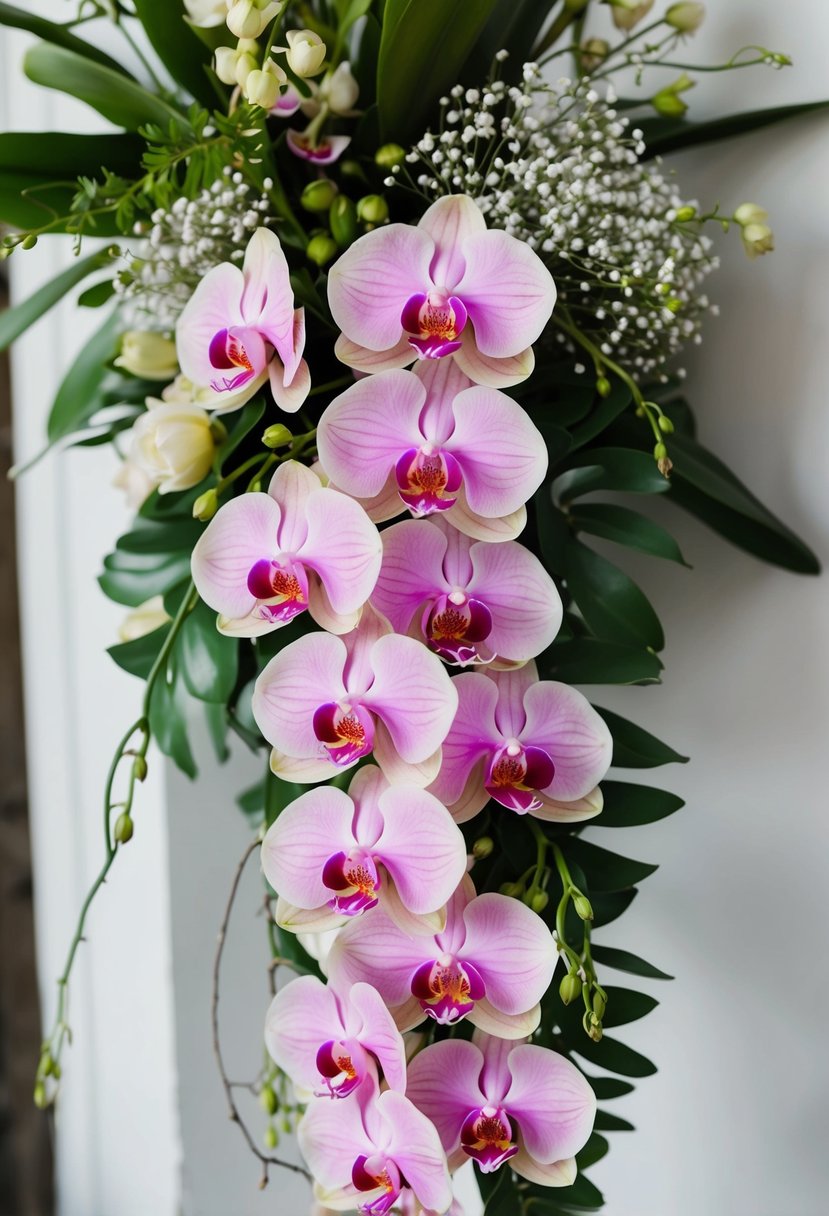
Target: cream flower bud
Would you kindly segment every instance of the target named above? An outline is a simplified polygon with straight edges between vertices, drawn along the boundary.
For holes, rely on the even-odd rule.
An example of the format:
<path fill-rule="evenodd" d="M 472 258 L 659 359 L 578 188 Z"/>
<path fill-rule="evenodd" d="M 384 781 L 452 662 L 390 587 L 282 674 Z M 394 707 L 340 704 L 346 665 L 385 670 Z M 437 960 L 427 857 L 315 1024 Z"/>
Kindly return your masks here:
<path fill-rule="evenodd" d="M 130 330 L 122 335 L 120 355 L 114 360 L 115 365 L 136 376 L 151 380 L 171 380 L 178 370 L 175 342 L 156 332 Z"/>
<path fill-rule="evenodd" d="M 628 31 L 632 29 L 649 13 L 653 6 L 655 0 L 611 0 L 613 6 L 612 11 L 613 21 L 617 29 Z"/>
<path fill-rule="evenodd" d="M 207 411 L 198 406 L 165 402 L 150 398 L 147 402 L 148 411 L 139 417 L 133 426 L 129 459 L 141 468 L 156 481 L 161 494 L 187 489 L 199 483 L 210 470 L 215 450 L 215 442 Z"/>
<path fill-rule="evenodd" d="M 324 78 L 319 87 L 319 95 L 327 104 L 332 113 L 340 115 L 348 115 L 352 110 L 358 99 L 359 93 L 359 86 L 351 71 L 350 64 L 344 61 L 340 63 L 333 73 Z"/>
<path fill-rule="evenodd" d="M 112 485 L 124 492 L 127 505 L 133 512 L 138 510 L 157 486 L 157 479 L 149 475 L 143 468 L 127 457 L 122 461 L 117 473 L 112 480 Z"/>
<path fill-rule="evenodd" d="M 123 620 L 118 630 L 118 635 L 121 642 L 128 642 L 136 640 L 154 631 L 170 621 L 170 617 L 164 608 L 162 595 L 156 595 L 128 613 Z"/>
<path fill-rule="evenodd" d="M 269 111 L 276 105 L 280 95 L 281 87 L 287 80 L 285 73 L 270 59 L 264 66 L 262 70 L 257 69 L 250 72 L 242 85 L 242 90 L 245 97 L 251 104 L 259 105 L 264 109 Z"/>
<path fill-rule="evenodd" d="M 288 31 L 286 35 L 288 47 L 280 49 L 285 51 L 288 64 L 294 74 L 302 78 L 314 76 L 321 70 L 327 51 L 326 45 L 316 33 L 308 29 Z"/>
<path fill-rule="evenodd" d="M 226 20 L 228 28 L 238 38 L 258 38 L 265 30 L 270 22 L 281 11 L 282 3 L 263 0 L 229 0 Z"/>
<path fill-rule="evenodd" d="M 743 203 L 736 210 L 733 217 L 736 223 L 742 227 L 753 224 L 763 224 L 768 218 L 768 212 L 755 203 Z"/>
<path fill-rule="evenodd" d="M 772 229 L 766 223 L 750 223 L 741 228 L 743 246 L 748 257 L 752 260 L 774 250 L 774 241 Z"/>
<path fill-rule="evenodd" d="M 184 0 L 184 6 L 191 24 L 200 28 L 213 28 L 224 24 L 227 13 L 227 0 Z"/>
<path fill-rule="evenodd" d="M 684 0 L 670 6 L 665 15 L 665 22 L 678 31 L 684 33 L 693 33 L 701 26 L 706 14 L 705 4 Z"/>

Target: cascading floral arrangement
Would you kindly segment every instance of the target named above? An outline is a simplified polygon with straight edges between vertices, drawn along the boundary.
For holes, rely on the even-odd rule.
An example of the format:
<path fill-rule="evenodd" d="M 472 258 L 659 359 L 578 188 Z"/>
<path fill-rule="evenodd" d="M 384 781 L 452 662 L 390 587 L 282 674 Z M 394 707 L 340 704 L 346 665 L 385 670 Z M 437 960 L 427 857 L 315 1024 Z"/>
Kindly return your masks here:
<path fill-rule="evenodd" d="M 451 1174 L 472 1159 L 488 1214 L 597 1210 L 604 1201 L 584 1172 L 608 1150 L 604 1134 L 630 1125 L 596 1105 L 623 1095 L 655 1066 L 605 1031 L 646 1015 L 656 1001 L 605 974 L 670 978 L 634 953 L 594 942 L 655 868 L 592 842 L 585 825 L 627 829 L 671 815 L 682 802 L 669 792 L 606 774 L 682 761 L 682 755 L 629 721 L 593 705 L 575 686 L 658 682 L 663 629 L 643 591 L 586 536 L 682 564 L 680 548 L 659 522 L 619 501 L 620 494 L 669 498 L 754 555 L 802 573 L 817 570 L 815 557 L 698 439 L 675 359 L 714 309 L 701 288 L 718 263 L 706 230 L 737 228 L 750 258 L 773 249 L 766 213 L 753 203 L 709 212 L 683 197 L 662 155 L 771 122 L 805 106 L 689 123 L 684 98 L 696 70 L 679 49 L 704 19 L 704 5 L 680 1 L 656 16 L 652 0 L 131 0 L 88 0 L 76 21 L 58 26 L 4 4 L 0 21 L 39 36 L 24 64 L 30 79 L 85 101 L 121 131 L 103 135 L 0 135 L 0 216 L 15 229 L 2 244 L 6 256 L 48 233 L 74 233 L 79 260 L 0 321 L 5 345 L 89 275 L 79 305 L 105 309 L 106 319 L 64 379 L 49 419 L 49 444 L 113 444 L 136 523 L 104 560 L 102 591 L 132 609 L 112 659 L 146 683 L 140 712 L 117 746 L 107 783 L 103 865 L 78 922 L 37 1073 L 35 1101 L 53 1103 L 68 1035 L 66 993 L 90 902 L 134 833 L 133 804 L 152 743 L 195 778 L 187 725 L 201 711 L 220 759 L 232 733 L 266 759 L 263 782 L 239 795 L 254 838 L 240 866 L 261 846 L 273 960 L 266 1065 L 254 1085 L 267 1117 L 263 1146 L 241 1125 L 267 1176 L 281 1128 L 296 1129 L 320 1210 L 456 1214 Z M 752 46 L 709 71 L 788 63 L 785 56 Z M 104 20 L 130 45 L 114 58 L 84 28 Z M 242 1120 L 222 1067 L 231 1112 Z"/>

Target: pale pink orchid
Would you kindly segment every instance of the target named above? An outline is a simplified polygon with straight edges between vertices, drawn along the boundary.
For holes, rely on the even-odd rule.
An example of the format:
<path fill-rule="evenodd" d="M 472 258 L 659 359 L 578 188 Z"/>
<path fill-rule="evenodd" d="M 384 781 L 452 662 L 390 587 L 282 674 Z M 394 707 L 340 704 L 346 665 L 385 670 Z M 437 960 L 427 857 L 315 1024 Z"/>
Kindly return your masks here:
<path fill-rule="evenodd" d="M 262 867 L 269 882 L 285 903 L 277 909 L 277 920 L 284 928 L 319 931 L 365 913 L 379 904 L 408 932 L 427 932 L 442 928 L 445 921 L 442 910 L 465 874 L 467 858 L 464 838 L 444 806 L 422 789 L 411 785 L 390 785 L 377 766 L 369 765 L 356 772 L 347 793 L 325 785 L 307 792 L 284 808 L 266 834 L 262 847 Z"/>
<path fill-rule="evenodd" d="M 300 409 L 310 389 L 310 373 L 302 355 L 305 342 L 304 309 L 295 309 L 288 265 L 277 235 L 263 227 L 255 230 L 247 245 L 242 268 L 228 262 L 216 266 L 205 275 L 180 316 L 176 331 L 177 351 L 183 374 L 197 386 L 212 389 L 212 400 L 205 404 L 216 414 L 238 408 L 268 380 L 277 406 L 290 413 Z"/>
<path fill-rule="evenodd" d="M 266 1015 L 265 1042 L 273 1061 L 298 1086 L 319 1096 L 345 1099 L 370 1079 L 377 1081 L 379 1064 L 388 1087 L 403 1093 L 406 1082 L 406 1061 L 403 1040 L 379 994 L 367 984 L 359 983 L 339 992 L 313 976 L 303 976 L 289 982 L 274 998 Z"/>
<path fill-rule="evenodd" d="M 418 1054 L 409 1066 L 407 1095 L 436 1126 L 452 1170 L 471 1157 L 486 1174 L 506 1163 L 526 1180 L 545 1186 L 571 1186 L 577 1174 L 575 1156 L 589 1140 L 595 1117 L 597 1098 L 584 1076 L 571 1062 L 552 1050 L 527 1043 L 515 1044 L 476 1031 L 471 1042 L 454 1039 L 436 1043 Z"/>
<path fill-rule="evenodd" d="M 557 634 L 562 618 L 562 604 L 554 583 L 538 559 L 528 549 L 515 542 L 492 544 L 473 540 L 450 526 L 444 517 L 437 516 L 425 522 L 403 521 L 382 532 L 383 562 L 371 602 L 388 618 L 396 632 L 420 637 L 448 663 L 459 666 L 491 662 L 495 667 L 524 662 L 545 650 Z"/>
<path fill-rule="evenodd" d="M 286 142 L 290 151 L 297 157 L 317 165 L 328 165 L 338 160 L 350 144 L 352 138 L 342 135 L 323 135 L 313 142 L 306 133 L 289 128 L 286 134 Z"/>
<path fill-rule="evenodd" d="M 269 113 L 274 117 L 279 118 L 287 118 L 292 116 L 299 110 L 303 100 L 301 96 L 293 86 L 290 85 L 280 93 L 280 97 Z"/>
<path fill-rule="evenodd" d="M 323 485 L 316 474 L 296 461 L 286 461 L 277 468 L 267 491 L 241 494 L 221 507 L 195 546 L 191 563 L 194 582 L 203 600 L 219 614 L 219 630 L 235 636 L 254 637 L 276 630 L 305 610 L 324 628 L 339 634 L 353 630 L 377 580 L 381 556 L 381 540 L 376 528 L 356 501 Z"/>
<path fill-rule="evenodd" d="M 604 777 L 611 762 L 612 738 L 604 721 L 580 692 L 560 682 L 540 681 L 534 661 L 514 671 L 463 672 L 453 680 L 459 696 L 459 709 L 443 747 L 441 771 L 429 789 L 448 807 L 458 823 L 473 818 L 491 798 L 512 811 L 548 820 L 576 821 L 594 817 L 602 808 L 602 795 L 596 784 Z"/>
<path fill-rule="evenodd" d="M 475 383 L 503 387 L 521 382 L 531 373 L 534 363 L 532 347 L 549 320 L 557 297 L 554 282 L 540 258 L 529 246 L 502 231 L 489 230 L 475 201 L 464 194 L 440 198 L 424 214 L 417 226 L 397 223 L 378 228 L 357 240 L 329 270 L 328 297 L 333 317 L 343 334 L 336 347 L 338 357 L 348 365 L 367 372 L 404 367 L 415 358 L 433 359 L 451 356 Z"/>
<path fill-rule="evenodd" d="M 355 1209 L 367 1216 L 384 1216 L 394 1208 L 408 1186 L 417 1202 L 430 1213 L 446 1214 L 454 1200 L 445 1157 L 435 1126 L 402 1094 L 390 1089 L 379 1094 L 370 1081 L 359 1089 L 356 1100 L 343 1103 L 313 1101 L 298 1127 L 299 1148 L 317 1181 L 315 1193 L 319 1202 L 336 1210 Z"/>
<path fill-rule="evenodd" d="M 457 709 L 457 694 L 440 660 L 414 639 L 393 634 L 387 620 L 366 607 L 357 628 L 340 638 L 326 632 L 306 635 L 286 647 L 271 660 L 256 681 L 252 710 L 260 730 L 274 749 L 270 767 L 285 780 L 312 782 L 328 779 L 372 752 L 388 780 L 424 786 L 434 780 L 440 766 L 440 748 Z"/>
<path fill-rule="evenodd" d="M 392 370 L 358 380 L 328 406 L 320 420 L 317 437 L 320 461 L 332 484 L 361 500 L 374 521 L 389 519 L 407 509 L 416 517 L 441 513 L 457 528 L 479 539 L 508 539 L 518 534 L 526 522 L 525 503 L 542 483 L 549 460 L 542 436 L 520 405 L 496 389 L 475 385 L 450 361 L 420 363 L 415 372 Z M 494 530 L 489 521 L 500 521 Z"/>
<path fill-rule="evenodd" d="M 550 984 L 556 961 L 555 945 L 545 922 L 520 901 L 495 893 L 476 894 L 471 879 L 467 875 L 447 905 L 445 930 L 432 936 L 409 936 L 379 908 L 366 917 L 349 922 L 339 933 L 327 961 L 332 982 L 340 987 L 366 981 L 380 991 L 401 1031 L 409 1030 L 429 1017 L 441 1025 L 452 1025 L 466 1017 L 479 1028 L 506 1038 L 520 1038 L 535 1031 L 540 1017 L 539 1001 Z"/>

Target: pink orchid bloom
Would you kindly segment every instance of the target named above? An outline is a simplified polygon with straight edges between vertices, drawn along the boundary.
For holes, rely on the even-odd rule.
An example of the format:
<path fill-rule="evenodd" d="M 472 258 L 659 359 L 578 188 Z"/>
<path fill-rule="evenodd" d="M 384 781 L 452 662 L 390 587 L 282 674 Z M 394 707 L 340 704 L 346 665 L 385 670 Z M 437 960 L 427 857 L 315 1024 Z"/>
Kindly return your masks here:
<path fill-rule="evenodd" d="M 446 929 L 431 936 L 410 937 L 378 907 L 369 917 L 352 921 L 340 931 L 328 959 L 329 976 L 337 986 L 366 981 L 380 991 L 401 1031 L 411 1029 L 427 1016 L 441 1025 L 452 1025 L 467 1016 L 473 1025 L 508 1038 L 519 1038 L 536 1030 L 540 1016 L 539 1000 L 550 985 L 557 954 L 551 934 L 543 920 L 519 901 L 493 892 L 476 896 L 472 880 L 466 876 L 447 906 Z"/>
<path fill-rule="evenodd" d="M 527 1180 L 546 1186 L 570 1186 L 576 1178 L 576 1156 L 591 1135 L 596 1109 L 596 1096 L 582 1073 L 571 1062 L 552 1050 L 526 1043 L 514 1044 L 476 1031 L 472 1042 L 450 1039 L 428 1047 L 414 1058 L 409 1067 L 407 1096 L 434 1122 L 453 1169 L 471 1156 L 485 1174 L 494 1171 L 507 1161 L 512 1169 Z"/>
<path fill-rule="evenodd" d="M 473 540 L 454 529 L 441 516 L 425 522 L 407 521 L 393 525 L 382 533 L 383 561 L 371 602 L 388 618 L 396 632 L 422 637 L 428 646 L 449 663 L 461 666 L 477 663 L 511 664 L 524 662 L 542 652 L 554 639 L 562 620 L 562 604 L 554 583 L 534 554 L 516 542 L 493 544 Z"/>
<path fill-rule="evenodd" d="M 442 198 L 429 207 L 417 226 L 397 223 L 378 228 L 357 240 L 329 270 L 328 295 L 332 314 L 343 335 L 336 347 L 339 359 L 351 366 L 367 372 L 403 367 L 416 358 L 434 359 L 451 355 L 474 382 L 502 388 L 522 381 L 531 373 L 534 361 L 531 347 L 549 321 L 556 299 L 555 285 L 543 262 L 530 247 L 504 232 L 488 230 L 482 214 L 470 196 L 454 195 Z"/>
<path fill-rule="evenodd" d="M 203 600 L 219 614 L 219 630 L 235 636 L 256 637 L 279 628 L 307 609 L 321 627 L 342 634 L 354 628 L 376 582 L 381 558 L 381 540 L 376 528 L 356 501 L 322 485 L 317 475 L 297 461 L 287 461 L 278 467 L 266 492 L 243 493 L 221 507 L 196 544 L 191 561 L 194 582 Z"/>
<path fill-rule="evenodd" d="M 361 500 L 375 500 L 366 507 L 374 520 L 389 519 L 407 508 L 417 517 L 442 512 L 460 530 L 485 540 L 491 533 L 487 520 L 508 520 L 514 537 L 526 523 L 525 504 L 542 482 L 549 462 L 543 438 L 524 410 L 514 401 L 496 389 L 474 385 L 451 361 L 421 363 L 415 372 L 392 370 L 358 380 L 327 407 L 320 421 L 317 438 L 321 464 L 334 485 Z M 493 537 L 506 540 L 500 529 Z"/>
<path fill-rule="evenodd" d="M 268 379 L 277 406 L 288 413 L 299 409 L 310 391 L 310 372 L 302 356 L 305 340 L 304 309 L 295 309 L 288 265 L 277 235 L 265 228 L 257 228 L 248 243 L 242 268 L 228 262 L 216 266 L 205 275 L 181 314 L 176 328 L 176 344 L 181 371 L 195 385 L 213 390 L 213 400 L 205 405 L 216 414 L 239 408 Z"/>
<path fill-rule="evenodd" d="M 276 103 L 270 111 L 271 116 L 279 118 L 287 118 L 293 116 L 300 108 L 303 99 L 296 89 L 289 85 L 280 95 Z"/>
<path fill-rule="evenodd" d="M 388 1010 L 377 992 L 368 985 L 358 983 L 340 993 L 313 976 L 303 976 L 289 982 L 274 998 L 266 1016 L 265 1043 L 272 1058 L 295 1084 L 320 1096 L 346 1098 L 371 1077 L 376 1083 L 378 1063 L 389 1087 L 401 1092 L 405 1091 L 406 1063 L 403 1041 Z"/>
<path fill-rule="evenodd" d="M 601 793 L 595 786 L 605 776 L 611 761 L 612 740 L 606 724 L 581 693 L 567 685 L 552 681 L 539 681 L 536 665 L 532 662 L 517 670 L 462 673 L 453 680 L 459 695 L 458 712 L 443 747 L 441 770 L 430 790 L 450 809 L 457 822 L 465 822 L 479 812 L 490 798 L 513 811 L 549 820 L 578 821 L 597 815 L 602 807 Z"/>
<path fill-rule="evenodd" d="M 366 608 L 356 629 L 340 638 L 326 632 L 303 636 L 276 654 L 257 679 L 253 697 L 253 714 L 262 733 L 274 749 L 271 764 L 274 772 L 288 781 L 313 782 L 327 779 L 371 753 L 389 780 L 425 786 L 438 774 L 441 747 L 457 707 L 457 693 L 439 659 L 414 639 L 392 634 L 387 621 Z"/>
<path fill-rule="evenodd" d="M 289 150 L 298 158 L 320 165 L 327 165 L 337 161 L 352 141 L 350 137 L 341 135 L 330 135 L 321 137 L 316 143 L 312 144 L 310 140 L 304 133 L 289 128 L 286 134 L 286 140 Z"/>
<path fill-rule="evenodd" d="M 312 1102 L 298 1127 L 298 1140 L 303 1155 L 317 1181 L 316 1196 L 323 1204 L 339 1209 L 354 1208 L 368 1216 L 386 1216 L 398 1202 L 407 1184 L 421 1207 L 442 1214 L 448 1211 L 453 1199 L 446 1159 L 434 1126 L 404 1095 L 391 1089 L 377 1095 L 376 1088 L 369 1083 L 359 1089 L 358 1100 L 345 1103 Z"/>
<path fill-rule="evenodd" d="M 262 865 L 266 878 L 281 897 L 296 909 L 316 913 L 297 917 L 297 928 L 319 930 L 368 911 L 380 903 L 405 931 L 426 932 L 443 927 L 444 917 L 440 913 L 465 874 L 467 857 L 463 836 L 444 807 L 420 787 L 401 785 L 391 787 L 377 766 L 369 765 L 357 771 L 347 792 L 326 785 L 306 792 L 284 809 L 266 833 L 262 848 Z M 276 914 L 281 926 L 294 929 L 290 916 Z M 418 918 L 431 918 L 421 926 Z"/>

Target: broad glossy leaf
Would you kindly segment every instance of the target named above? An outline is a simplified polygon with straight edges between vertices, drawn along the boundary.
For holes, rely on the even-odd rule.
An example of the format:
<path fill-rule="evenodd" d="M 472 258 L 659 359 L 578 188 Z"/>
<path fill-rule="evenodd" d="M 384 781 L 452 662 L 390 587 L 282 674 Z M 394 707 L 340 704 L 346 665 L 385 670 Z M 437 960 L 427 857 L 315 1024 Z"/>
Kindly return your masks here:
<path fill-rule="evenodd" d="M 575 540 L 566 547 L 564 573 L 568 587 L 591 631 L 603 640 L 634 646 L 639 645 L 658 651 L 664 647 L 664 634 L 658 618 L 646 596 L 627 574 L 600 555 Z"/>
<path fill-rule="evenodd" d="M 74 287 L 89 275 L 111 261 L 106 251 L 101 251 L 76 260 L 64 271 L 48 281 L 29 297 L 0 315 L 0 350 L 5 350 L 10 344 L 56 304 Z"/>
<path fill-rule="evenodd" d="M 264 822 L 265 784 L 263 779 L 237 795 L 236 802 L 242 812 L 255 824 Z"/>
<path fill-rule="evenodd" d="M 556 1188 L 554 1201 L 562 1204 L 567 1211 L 597 1211 L 604 1205 L 604 1197 L 601 1191 L 584 1175 L 579 1175 L 571 1187 Z M 532 1187 L 531 1192 L 539 1191 L 542 1196 L 550 1193 L 544 1189 Z"/>
<path fill-rule="evenodd" d="M 117 70 L 86 59 L 77 52 L 43 42 L 26 52 L 23 70 L 34 83 L 66 93 L 86 103 L 115 125 L 134 132 L 147 123 L 156 123 L 166 128 L 172 118 L 183 131 L 190 127 L 184 115 L 166 102 Z"/>
<path fill-rule="evenodd" d="M 307 791 L 307 786 L 285 781 L 269 771 L 266 778 L 265 793 L 265 811 L 266 822 L 269 827 L 288 804 Z"/>
<path fill-rule="evenodd" d="M 514 1176 L 507 1166 L 494 1173 L 484 1174 L 476 1169 L 476 1177 L 482 1197 L 485 1201 L 484 1216 L 513 1216 L 522 1207 Z"/>
<path fill-rule="evenodd" d="M 602 1110 L 598 1110 L 596 1116 L 594 1126 L 597 1130 L 606 1132 L 613 1131 L 634 1131 L 636 1127 L 627 1120 L 621 1117 Z"/>
<path fill-rule="evenodd" d="M 216 628 L 216 613 L 200 601 L 184 622 L 177 647 L 181 675 L 190 693 L 199 700 L 223 704 L 228 700 L 235 686 L 238 670 L 239 640 L 222 634 Z"/>
<path fill-rule="evenodd" d="M 52 406 L 47 423 L 48 440 L 53 443 L 76 431 L 107 403 L 104 396 L 104 386 L 109 374 L 106 366 L 116 354 L 119 325 L 117 314 L 113 313 L 96 333 L 82 347 L 74 363 L 62 381 Z"/>
<path fill-rule="evenodd" d="M 632 887 L 625 890 L 610 892 L 590 892 L 590 898 L 594 913 L 593 927 L 598 928 L 611 923 L 616 920 L 626 912 L 638 894 L 638 888 Z"/>
<path fill-rule="evenodd" d="M 642 728 L 613 712 L 594 705 L 595 709 L 605 721 L 611 732 L 614 741 L 613 762 L 614 766 L 633 768 L 647 768 L 656 767 L 670 763 L 686 763 L 689 758 L 679 753 Z"/>
<path fill-rule="evenodd" d="M 758 130 L 781 121 L 824 110 L 829 106 L 829 101 L 818 101 L 756 110 L 725 116 L 705 122 L 695 123 L 678 119 L 647 117 L 636 120 L 636 125 L 643 131 L 648 158 Z"/>
<path fill-rule="evenodd" d="M 463 66 L 495 7 L 495 0 L 385 0 L 377 80 L 377 97 L 383 124 L 383 138 L 406 143 L 409 136 L 419 134 L 426 126 L 438 100 L 458 79 Z"/>
<path fill-rule="evenodd" d="M 605 1028 L 612 1028 L 631 1023 L 646 1016 L 659 1005 L 659 1001 L 652 996 L 630 989 L 605 985 L 608 997 L 607 1008 L 602 1020 Z"/>
<path fill-rule="evenodd" d="M 586 874 L 590 892 L 616 892 L 624 890 L 637 884 L 655 872 L 658 866 L 625 857 L 578 837 L 574 838 L 567 842 L 565 851 L 568 857 L 572 856 Z"/>
<path fill-rule="evenodd" d="M 221 473 L 227 460 L 259 422 L 264 414 L 265 402 L 263 398 L 256 398 L 245 405 L 228 423 L 230 428 L 227 437 L 217 450 L 214 463 L 215 471 Z"/>
<path fill-rule="evenodd" d="M 532 499 L 541 557 L 548 571 L 553 575 L 561 575 L 564 569 L 565 555 L 571 536 L 565 515 L 553 504 L 549 482 L 544 482 Z"/>
<path fill-rule="evenodd" d="M 584 1148 L 576 1156 L 577 1164 L 580 1171 L 587 1169 L 605 1156 L 609 1150 L 609 1143 L 604 1137 L 594 1130 Z M 608 1081 L 615 1080 L 607 1077 Z"/>
<path fill-rule="evenodd" d="M 139 517 L 131 531 L 121 536 L 116 543 L 117 548 L 128 553 L 153 553 L 158 554 L 173 553 L 183 550 L 191 552 L 203 530 L 203 525 L 192 519 L 175 520 L 164 524 L 154 521 L 145 521 Z"/>
<path fill-rule="evenodd" d="M 480 85 L 487 77 L 491 69 L 495 54 L 502 49 L 509 52 L 509 58 L 504 66 L 509 77 L 520 71 L 521 65 L 530 60 L 533 46 L 551 11 L 556 5 L 556 0 L 498 0 L 489 19 L 469 58 L 464 77 L 471 84 Z"/>
<path fill-rule="evenodd" d="M 563 643 L 555 643 L 540 657 L 539 666 L 543 676 L 575 684 L 632 684 L 659 683 L 663 665 L 657 655 L 647 649 L 628 646 L 591 638 L 577 638 Z"/>
<path fill-rule="evenodd" d="M 645 978 L 665 980 L 670 980 L 675 978 L 662 971 L 638 956 L 626 950 L 594 944 L 591 949 L 595 961 L 609 967 Z"/>
<path fill-rule="evenodd" d="M 674 813 L 685 805 L 683 800 L 673 793 L 645 785 L 615 781 L 603 781 L 604 806 L 600 816 L 595 822 L 596 826 L 610 828 L 631 827 L 656 822 Z"/>
<path fill-rule="evenodd" d="M 571 467 L 556 478 L 553 488 L 555 497 L 562 502 L 566 503 L 584 494 L 603 489 L 609 490 L 651 494 L 668 492 L 670 485 L 668 480 L 660 473 L 651 454 L 631 448 L 609 447 L 605 448 L 593 448 L 581 451 L 570 460 Z"/>
<path fill-rule="evenodd" d="M 577 530 L 598 536 L 644 553 L 674 561 L 682 565 L 687 565 L 676 541 L 664 528 L 640 513 L 623 506 L 599 503 L 580 504 L 571 513 L 571 519 Z"/>
<path fill-rule="evenodd" d="M 614 379 L 610 392 L 606 398 L 597 397 L 597 402 L 588 416 L 572 429 L 572 441 L 575 448 L 588 442 L 597 436 L 620 414 L 629 406 L 632 400 L 630 389 L 620 379 Z"/>
<path fill-rule="evenodd" d="M 210 108 L 216 104 L 217 98 L 207 74 L 211 59 L 210 51 L 203 41 L 196 36 L 185 20 L 185 8 L 182 0 L 133 0 L 134 6 L 149 42 L 175 81 L 182 86 L 197 100 Z"/>
<path fill-rule="evenodd" d="M 228 728 L 228 713 L 226 705 L 222 703 L 203 701 L 202 705 L 209 736 L 218 763 L 225 763 L 229 757 L 230 753 L 227 742 Z"/>
<path fill-rule="evenodd" d="M 624 1096 L 634 1091 L 634 1086 L 630 1083 L 614 1077 L 602 1077 L 586 1076 L 599 1101 L 605 1101 Z"/>
<path fill-rule="evenodd" d="M 125 643 L 118 643 L 108 648 L 107 652 L 121 669 L 144 680 L 148 677 L 154 662 L 169 631 L 170 625 L 166 624 L 139 638 Z"/>
<path fill-rule="evenodd" d="M 154 685 L 150 701 L 149 721 L 153 739 L 162 752 L 173 760 L 180 769 L 192 779 L 196 777 L 197 771 L 187 733 L 187 711 L 188 699 L 181 680 L 174 676 L 172 683 L 160 677 Z"/>
<path fill-rule="evenodd" d="M 581 1037 L 574 1042 L 571 1048 L 580 1056 L 595 1065 L 623 1076 L 639 1078 L 653 1075 L 657 1070 L 656 1066 L 643 1055 L 621 1042 L 605 1035 L 599 1043 L 595 1043 L 583 1032 Z"/>
<path fill-rule="evenodd" d="M 69 50 L 91 61 L 109 68 L 123 75 L 129 75 L 124 67 L 96 46 L 72 33 L 66 25 L 56 23 L 7 3 L 0 3 L 0 26 L 22 29 L 46 41 Z"/>
<path fill-rule="evenodd" d="M 190 568 L 189 554 L 174 554 L 154 556 L 151 561 L 144 560 L 143 555 L 126 554 L 118 549 L 104 558 L 104 570 L 98 579 L 100 587 L 108 597 L 118 603 L 131 607 L 137 607 L 157 595 L 163 595 L 189 578 Z"/>

